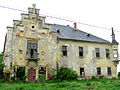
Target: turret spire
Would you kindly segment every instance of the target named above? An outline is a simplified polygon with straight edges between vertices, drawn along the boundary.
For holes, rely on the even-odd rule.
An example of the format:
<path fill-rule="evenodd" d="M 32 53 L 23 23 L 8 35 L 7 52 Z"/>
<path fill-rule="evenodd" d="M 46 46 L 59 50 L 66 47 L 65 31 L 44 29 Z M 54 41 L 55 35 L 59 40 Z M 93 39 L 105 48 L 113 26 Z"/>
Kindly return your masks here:
<path fill-rule="evenodd" d="M 112 38 L 112 44 L 120 44 L 115 40 L 115 36 L 114 31 L 112 26 L 112 36 L 111 34 Z"/>

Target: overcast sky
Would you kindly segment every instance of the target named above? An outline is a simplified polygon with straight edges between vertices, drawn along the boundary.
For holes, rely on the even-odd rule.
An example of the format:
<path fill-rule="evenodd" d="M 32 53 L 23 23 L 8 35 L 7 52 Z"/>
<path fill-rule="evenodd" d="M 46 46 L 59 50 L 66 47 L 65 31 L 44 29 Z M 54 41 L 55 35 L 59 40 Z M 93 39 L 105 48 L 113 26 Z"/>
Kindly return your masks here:
<path fill-rule="evenodd" d="M 33 3 L 37 5 L 35 6 L 40 9 L 40 14 L 43 15 L 49 16 L 58 17 L 75 21 L 76 22 L 78 22 L 85 23 L 83 24 L 77 24 L 78 29 L 92 34 L 107 40 L 110 41 L 111 41 L 111 27 L 113 27 L 115 31 L 116 36 L 116 40 L 120 43 L 120 4 L 120 0 L 0 0 L 0 40 L 1 41 L 0 46 L 0 52 L 4 51 L 3 50 L 4 42 L 5 35 L 7 31 L 6 27 L 8 26 L 12 26 L 13 24 L 13 20 L 20 20 L 21 18 L 21 13 L 23 13 L 25 12 L 3 8 L 1 6 L 13 8 L 22 10 L 27 11 L 28 7 L 32 7 L 32 5 Z M 73 26 L 73 22 L 69 22 L 57 19 L 52 19 L 54 18 L 47 17 L 46 20 L 47 23 L 52 23 L 64 25 L 70 25 L 72 28 Z M 100 27 L 106 28 L 108 29 L 104 29 L 92 27 L 93 26 L 99 26 Z M 84 24 L 89 24 L 92 25 L 92 26 L 85 25 Z M 120 49 L 119 52 L 120 54 Z"/>

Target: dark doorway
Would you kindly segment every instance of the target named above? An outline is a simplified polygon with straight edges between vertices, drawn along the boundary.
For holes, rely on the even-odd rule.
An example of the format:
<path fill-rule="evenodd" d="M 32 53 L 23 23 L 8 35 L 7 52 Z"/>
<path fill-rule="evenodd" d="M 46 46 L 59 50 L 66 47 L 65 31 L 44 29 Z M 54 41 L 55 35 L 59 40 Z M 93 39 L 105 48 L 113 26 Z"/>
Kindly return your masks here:
<path fill-rule="evenodd" d="M 29 70 L 28 68 L 28 82 L 35 82 L 36 80 L 36 70 L 32 67 L 31 66 Z"/>
<path fill-rule="evenodd" d="M 5 73 L 4 76 L 4 80 L 6 81 L 10 81 L 10 73 Z"/>
<path fill-rule="evenodd" d="M 39 72 L 39 74 L 46 74 L 46 68 L 44 67 L 40 67 Z"/>
<path fill-rule="evenodd" d="M 85 76 L 84 69 L 85 68 L 80 68 L 80 76 Z"/>

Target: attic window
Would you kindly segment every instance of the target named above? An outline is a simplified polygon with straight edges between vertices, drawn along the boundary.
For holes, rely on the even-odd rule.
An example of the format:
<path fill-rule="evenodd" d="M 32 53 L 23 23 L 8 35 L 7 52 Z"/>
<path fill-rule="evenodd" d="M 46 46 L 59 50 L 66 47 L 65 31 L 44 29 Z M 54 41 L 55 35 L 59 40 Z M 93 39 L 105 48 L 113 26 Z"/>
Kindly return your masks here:
<path fill-rule="evenodd" d="M 33 29 L 36 27 L 32 26 Z"/>
<path fill-rule="evenodd" d="M 87 34 L 87 37 L 90 37 L 90 34 Z"/>
<path fill-rule="evenodd" d="M 58 28 L 57 33 L 60 33 L 59 29 Z"/>

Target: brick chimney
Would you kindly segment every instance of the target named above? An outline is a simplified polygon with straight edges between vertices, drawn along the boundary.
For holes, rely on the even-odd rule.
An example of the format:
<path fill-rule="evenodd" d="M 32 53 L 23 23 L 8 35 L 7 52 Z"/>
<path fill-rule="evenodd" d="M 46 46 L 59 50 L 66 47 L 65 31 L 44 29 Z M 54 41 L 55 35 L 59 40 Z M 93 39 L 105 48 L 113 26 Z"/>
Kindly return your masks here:
<path fill-rule="evenodd" d="M 77 23 L 72 24 L 74 25 L 74 29 L 77 29 Z"/>

